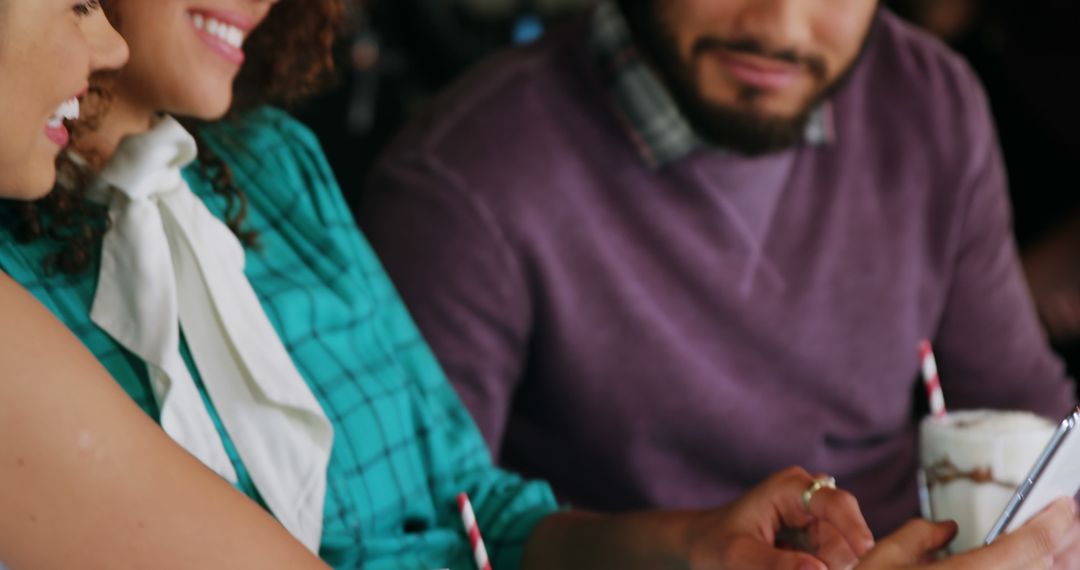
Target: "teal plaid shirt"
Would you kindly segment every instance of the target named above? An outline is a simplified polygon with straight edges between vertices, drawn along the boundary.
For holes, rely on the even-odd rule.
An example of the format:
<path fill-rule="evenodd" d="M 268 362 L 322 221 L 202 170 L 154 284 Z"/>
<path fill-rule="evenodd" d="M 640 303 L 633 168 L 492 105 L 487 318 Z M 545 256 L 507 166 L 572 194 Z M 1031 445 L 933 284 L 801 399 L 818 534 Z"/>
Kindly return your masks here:
<path fill-rule="evenodd" d="M 538 521 L 558 508 L 546 483 L 528 482 L 494 467 L 481 436 L 440 369 L 370 247 L 356 227 L 322 153 L 312 134 L 279 110 L 263 108 L 232 123 L 205 128 L 203 139 L 230 167 L 237 182 L 251 200 L 248 227 L 260 233 L 260 248 L 248 251 L 246 273 L 291 356 L 336 427 L 329 473 L 321 556 L 335 568 L 465 569 L 474 567 L 454 499 L 459 491 L 469 492 L 495 568 L 518 568 L 523 546 Z M 97 266 L 76 277 L 45 275 L 41 258 L 54 247 L 46 243 L 16 244 L 10 232 L 12 219 L 0 212 L 0 268 L 24 285 L 80 337 L 139 406 L 154 418 L 159 417 L 144 365 L 90 322 L 89 312 L 96 284 Z M 221 217 L 227 205 L 195 168 L 184 173 L 192 189 Z M 239 488 L 257 501 L 258 497 L 228 438 L 225 443 L 240 476 Z M 202 384 L 185 348 L 181 348 L 201 388 Z M 204 391 L 204 399 L 225 435 Z"/>

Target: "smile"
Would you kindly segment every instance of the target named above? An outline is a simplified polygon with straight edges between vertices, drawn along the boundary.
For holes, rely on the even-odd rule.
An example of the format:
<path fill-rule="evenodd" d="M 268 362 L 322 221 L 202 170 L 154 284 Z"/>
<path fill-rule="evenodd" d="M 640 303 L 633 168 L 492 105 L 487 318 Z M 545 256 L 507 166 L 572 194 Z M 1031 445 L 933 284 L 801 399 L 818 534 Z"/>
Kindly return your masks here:
<path fill-rule="evenodd" d="M 728 52 L 724 50 L 717 50 L 713 55 L 733 78 L 741 83 L 760 89 L 772 91 L 785 89 L 800 79 L 803 69 L 797 64 L 776 61 L 766 57 Z"/>
<path fill-rule="evenodd" d="M 198 31 L 201 38 L 209 47 L 229 62 L 238 65 L 242 64 L 245 59 L 243 45 L 250 27 L 243 17 L 231 15 L 199 11 L 189 13 L 190 19 L 194 28 Z"/>
<path fill-rule="evenodd" d="M 53 128 L 62 126 L 64 120 L 77 120 L 80 116 L 80 103 L 78 97 L 73 97 L 60 105 L 49 120 L 46 126 Z"/>
<path fill-rule="evenodd" d="M 73 121 L 78 119 L 80 115 L 80 105 L 78 97 L 74 97 L 61 104 L 47 122 L 45 130 L 46 137 L 61 148 L 66 147 L 70 140 L 70 134 L 64 123 L 65 120 Z"/>

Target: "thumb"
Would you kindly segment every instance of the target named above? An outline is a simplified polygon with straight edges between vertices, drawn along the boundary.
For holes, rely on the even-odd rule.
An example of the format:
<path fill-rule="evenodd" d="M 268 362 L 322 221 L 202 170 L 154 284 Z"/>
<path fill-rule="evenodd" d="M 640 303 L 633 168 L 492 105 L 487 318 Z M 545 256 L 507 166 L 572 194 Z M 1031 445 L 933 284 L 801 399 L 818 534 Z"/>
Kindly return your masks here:
<path fill-rule="evenodd" d="M 934 553 L 947 545 L 957 534 L 957 526 L 954 522 L 934 523 L 920 519 L 908 522 L 899 530 L 880 541 L 858 567 L 864 570 L 873 570 L 911 566 L 931 559 Z"/>
<path fill-rule="evenodd" d="M 779 549 L 771 545 L 749 537 L 738 537 L 730 540 L 721 548 L 719 567 L 725 570 L 758 570 L 764 568 L 779 570 L 828 570 L 827 566 L 821 561 L 809 554 L 805 553 Z"/>

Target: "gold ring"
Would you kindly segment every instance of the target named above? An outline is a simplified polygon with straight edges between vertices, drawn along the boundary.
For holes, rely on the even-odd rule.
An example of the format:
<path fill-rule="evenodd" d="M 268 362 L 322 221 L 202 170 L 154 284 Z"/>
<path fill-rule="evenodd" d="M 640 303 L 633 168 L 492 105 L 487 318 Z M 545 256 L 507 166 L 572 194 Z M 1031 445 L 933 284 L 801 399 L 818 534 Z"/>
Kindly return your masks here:
<path fill-rule="evenodd" d="M 813 480 L 812 484 L 802 493 L 802 502 L 808 513 L 812 511 L 810 506 L 813 495 L 822 489 L 836 489 L 836 482 L 834 477 L 830 476 L 823 476 Z"/>

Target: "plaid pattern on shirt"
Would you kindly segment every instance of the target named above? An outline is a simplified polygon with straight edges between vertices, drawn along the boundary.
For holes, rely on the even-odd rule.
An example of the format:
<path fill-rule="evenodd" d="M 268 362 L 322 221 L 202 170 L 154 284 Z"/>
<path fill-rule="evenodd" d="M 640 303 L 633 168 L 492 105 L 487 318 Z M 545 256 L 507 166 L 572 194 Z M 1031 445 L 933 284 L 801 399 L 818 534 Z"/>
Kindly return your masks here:
<path fill-rule="evenodd" d="M 593 57 L 609 87 L 618 112 L 643 159 L 652 167 L 658 168 L 709 147 L 697 134 L 678 106 L 673 96 L 640 55 L 625 18 L 614 1 L 604 0 L 596 8 L 592 16 L 590 44 Z M 812 113 L 806 128 L 805 142 L 813 146 L 827 144 L 833 140 L 831 107 L 826 103 L 817 107 Z"/>
<path fill-rule="evenodd" d="M 246 272 L 267 313 L 300 370 L 335 426 L 335 438 L 329 473 L 321 556 L 335 568 L 433 569 L 474 567 L 455 502 L 457 492 L 469 492 L 495 567 L 508 570 L 519 566 L 522 548 L 537 522 L 558 508 L 547 484 L 526 481 L 495 468 L 480 434 L 439 367 L 370 247 L 357 229 L 314 137 L 283 112 L 263 108 L 234 123 L 205 128 L 203 139 L 228 165 L 250 201 L 248 228 L 259 231 L 261 248 L 247 251 Z M 45 276 L 40 260 L 53 246 L 43 243 L 18 245 L 10 234 L 11 218 L 0 224 L 0 267 L 32 292 L 80 337 L 135 401 L 153 418 L 159 416 L 143 363 L 125 351 L 90 321 L 89 312 L 96 284 L 97 266 L 78 276 Z M 221 217 L 227 206 L 196 168 L 185 172 L 191 188 Z M 239 488 L 258 501 L 258 496 L 227 438 L 225 443 L 241 478 Z M 198 384 L 203 386 L 185 348 L 181 347 Z M 204 389 L 203 396 L 224 435 Z"/>

